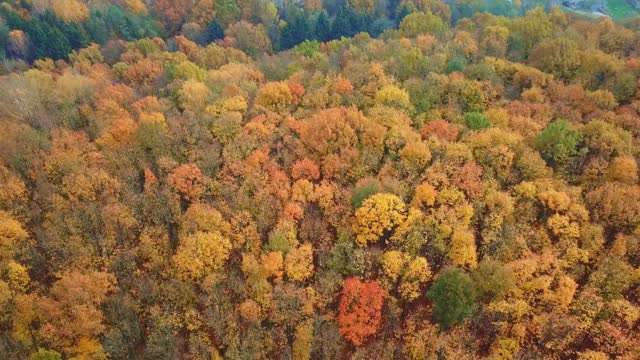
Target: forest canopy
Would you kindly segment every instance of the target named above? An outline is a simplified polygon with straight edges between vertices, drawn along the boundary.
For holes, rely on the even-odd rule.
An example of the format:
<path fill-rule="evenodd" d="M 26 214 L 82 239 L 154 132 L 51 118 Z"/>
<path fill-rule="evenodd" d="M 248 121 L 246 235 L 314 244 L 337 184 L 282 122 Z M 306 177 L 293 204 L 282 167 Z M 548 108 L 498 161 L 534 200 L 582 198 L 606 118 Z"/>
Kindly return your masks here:
<path fill-rule="evenodd" d="M 581 359 L 640 359 L 640 91 L 640 19 L 590 18 L 529 2 L 404 0 L 249 1 L 241 0 L 27 0 L 0 2 L 0 259 L 0 358 L 14 359 Z"/>

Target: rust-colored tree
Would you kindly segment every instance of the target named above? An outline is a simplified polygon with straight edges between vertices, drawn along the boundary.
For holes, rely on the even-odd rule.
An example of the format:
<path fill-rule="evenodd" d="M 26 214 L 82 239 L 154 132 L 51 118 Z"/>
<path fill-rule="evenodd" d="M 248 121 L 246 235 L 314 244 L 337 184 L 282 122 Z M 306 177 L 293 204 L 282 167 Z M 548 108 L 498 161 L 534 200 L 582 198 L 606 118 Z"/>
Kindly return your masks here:
<path fill-rule="evenodd" d="M 363 344 L 366 339 L 377 332 L 381 321 L 381 313 L 384 297 L 384 289 L 375 281 L 371 281 L 363 282 L 356 278 L 349 278 L 344 283 L 341 301 L 340 301 L 338 318 L 340 334 L 357 346 Z"/>
<path fill-rule="evenodd" d="M 168 176 L 167 181 L 170 186 L 184 199 L 188 201 L 196 200 L 202 194 L 204 181 L 203 176 L 199 168 L 193 164 L 183 164 L 177 168 Z"/>

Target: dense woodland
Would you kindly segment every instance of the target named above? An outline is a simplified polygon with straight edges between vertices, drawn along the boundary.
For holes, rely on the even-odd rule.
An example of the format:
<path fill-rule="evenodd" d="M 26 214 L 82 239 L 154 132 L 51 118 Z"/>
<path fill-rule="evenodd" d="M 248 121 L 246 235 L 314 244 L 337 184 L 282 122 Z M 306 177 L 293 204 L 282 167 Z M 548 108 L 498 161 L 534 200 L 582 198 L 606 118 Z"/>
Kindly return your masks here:
<path fill-rule="evenodd" d="M 530 359 L 640 359 L 640 188 L 637 169 L 640 152 L 640 21 L 583 20 L 556 8 L 524 9 L 516 2 L 500 15 L 489 14 L 486 3 L 447 4 L 429 0 L 376 1 L 358 0 L 273 4 L 269 1 L 185 0 L 128 1 L 26 0 L 0 4 L 5 52 L 0 86 L 0 359 Z"/>
<path fill-rule="evenodd" d="M 447 0 L 447 6 L 435 0 L 307 0 L 302 2 L 298 0 L 168 0 L 141 1 L 137 0 L 0 0 L 0 62 L 5 59 L 30 62 L 40 58 L 67 59 L 72 50 L 86 47 L 91 43 L 103 45 L 110 40 L 132 41 L 144 38 L 160 37 L 167 40 L 179 34 L 203 46 L 215 41 L 225 39 L 225 29 L 229 30 L 229 39 L 240 41 L 241 37 L 256 36 L 253 29 L 247 29 L 238 22 L 248 22 L 260 26 L 261 48 L 256 49 L 239 44 L 229 44 L 242 50 L 249 55 L 256 55 L 264 51 L 274 51 L 287 50 L 306 40 L 323 42 L 353 36 L 364 31 L 376 37 L 388 29 L 395 29 L 405 16 L 411 12 L 428 10 L 444 15 L 447 21 L 454 22 L 477 12 L 486 11 L 496 15 L 516 16 L 537 5 L 547 5 L 553 0 L 524 0 L 524 4 L 514 4 L 509 0 Z"/>

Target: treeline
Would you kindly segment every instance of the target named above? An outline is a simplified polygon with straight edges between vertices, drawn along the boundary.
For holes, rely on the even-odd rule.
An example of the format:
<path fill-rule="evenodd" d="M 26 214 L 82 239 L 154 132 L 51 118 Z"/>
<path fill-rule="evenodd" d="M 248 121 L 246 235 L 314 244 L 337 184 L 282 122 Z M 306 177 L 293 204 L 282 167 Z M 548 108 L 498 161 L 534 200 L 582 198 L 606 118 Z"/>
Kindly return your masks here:
<path fill-rule="evenodd" d="M 30 62 L 36 59 L 49 58 L 54 60 L 67 59 L 72 51 L 86 47 L 91 43 L 104 44 L 109 40 L 121 39 L 126 41 L 130 41 L 148 37 L 162 36 L 164 31 L 159 23 L 147 16 L 137 16 L 127 12 L 116 6 L 111 5 L 103 11 L 99 10 L 93 10 L 87 19 L 82 22 L 66 21 L 58 17 L 49 9 L 44 12 L 25 19 L 12 9 L 5 6 L 0 7 L 0 15 L 4 21 L 0 25 L 0 42 L 4 44 L 2 58 L 21 59 Z"/>
<path fill-rule="evenodd" d="M 54 60 L 67 59 L 72 50 L 81 49 L 91 43 L 103 45 L 110 40 L 120 40 L 131 41 L 143 38 L 174 36 L 179 33 L 202 45 L 224 39 L 226 29 L 239 21 L 246 21 L 260 26 L 269 39 L 272 51 L 287 50 L 305 41 L 325 41 L 354 36 L 362 31 L 377 37 L 386 30 L 396 28 L 405 15 L 411 12 L 426 10 L 448 13 L 447 20 L 452 22 L 480 11 L 487 11 L 498 15 L 513 16 L 524 10 L 505 0 L 494 0 L 486 2 L 461 2 L 451 1 L 448 6 L 434 0 L 424 1 L 328 1 L 323 8 L 321 1 L 309 1 L 300 3 L 292 1 L 283 2 L 278 9 L 271 1 L 263 0 L 248 2 L 229 0 L 183 0 L 174 2 L 163 0 L 146 4 L 140 1 L 118 2 L 108 2 L 102 6 L 92 7 L 79 0 L 54 0 L 44 7 L 39 0 L 18 3 L 3 1 L 0 10 L 0 46 L 0 59 L 17 59 L 32 62 L 36 59 L 50 58 Z"/>
<path fill-rule="evenodd" d="M 439 2 L 426 3 L 434 7 L 404 15 L 396 29 L 387 30 L 376 38 L 366 33 L 324 42 L 306 41 L 285 52 L 273 52 L 268 21 L 237 20 L 235 13 L 275 20 L 273 8 L 254 0 L 236 8 L 217 6 L 216 17 L 222 26 L 194 26 L 211 23 L 203 4 L 196 12 L 173 1 L 156 1 L 153 8 L 166 7 L 163 26 L 168 36 L 127 41 L 117 40 L 72 51 L 68 60 L 37 59 L 30 67 L 0 77 L 0 358 L 37 360 L 84 359 L 522 359 L 533 358 L 593 360 L 640 358 L 640 46 L 639 21 L 619 25 L 609 19 L 583 20 L 556 8 L 536 8 L 516 18 L 480 13 L 453 23 L 451 8 Z M 190 38 L 205 31 L 219 35 L 224 28 L 222 40 L 202 45 Z M 82 12 L 62 13 L 71 18 L 90 15 Z M 140 8 L 141 3 L 127 2 L 117 6 Z"/>

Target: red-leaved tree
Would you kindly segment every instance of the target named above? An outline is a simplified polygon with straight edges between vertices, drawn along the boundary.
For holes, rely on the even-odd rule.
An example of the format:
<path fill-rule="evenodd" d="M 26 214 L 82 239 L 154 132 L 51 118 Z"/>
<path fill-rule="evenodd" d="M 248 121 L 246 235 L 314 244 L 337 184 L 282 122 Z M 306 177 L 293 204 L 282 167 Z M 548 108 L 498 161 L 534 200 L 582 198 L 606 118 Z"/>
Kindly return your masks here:
<path fill-rule="evenodd" d="M 378 329 L 381 319 L 381 312 L 384 296 L 384 289 L 375 281 L 362 282 L 357 278 L 349 278 L 344 282 L 342 298 L 339 307 L 339 313 L 338 318 L 340 334 L 357 346 L 362 344 L 367 337 L 376 333 Z"/>

